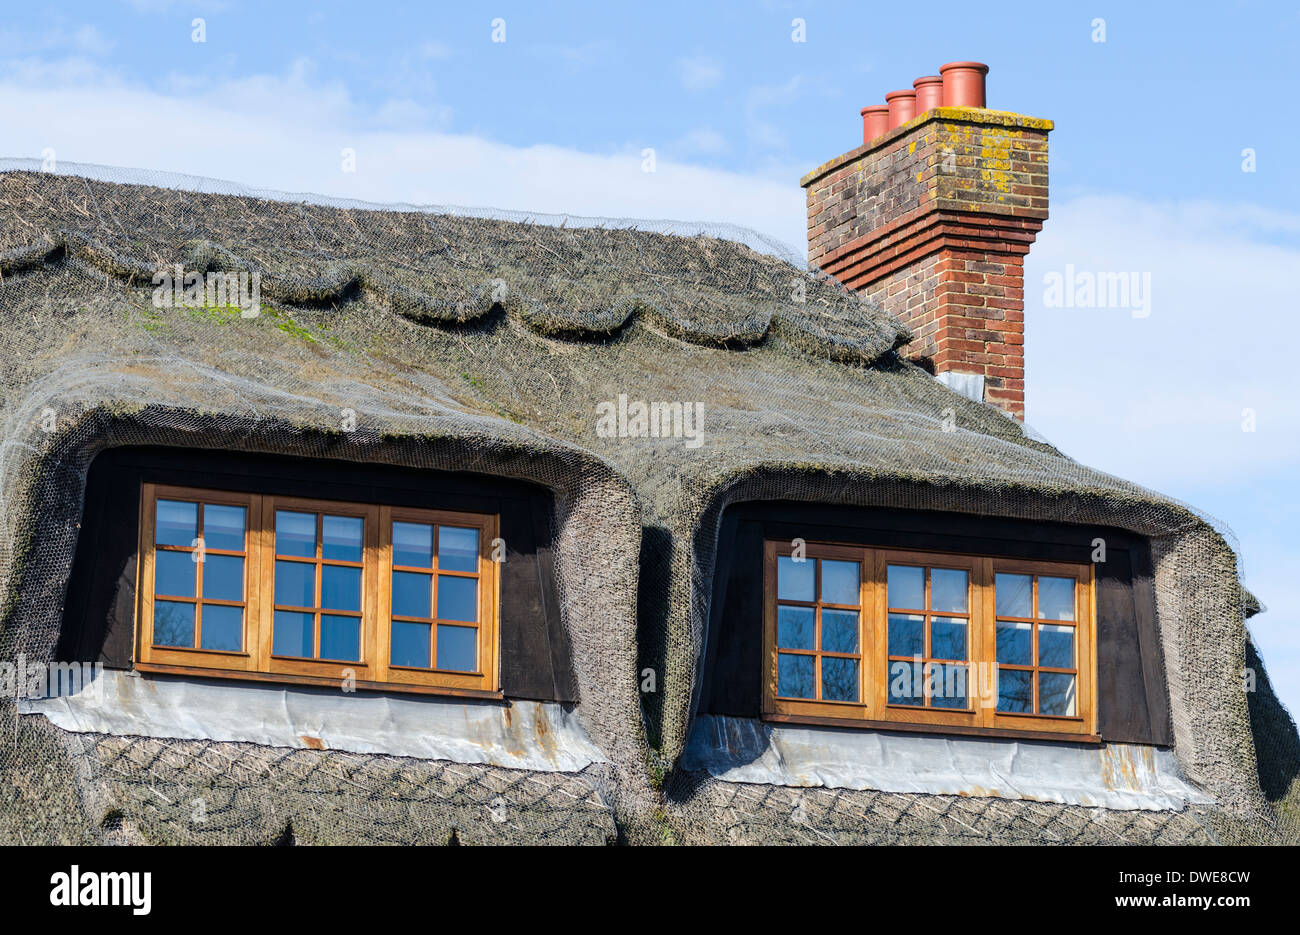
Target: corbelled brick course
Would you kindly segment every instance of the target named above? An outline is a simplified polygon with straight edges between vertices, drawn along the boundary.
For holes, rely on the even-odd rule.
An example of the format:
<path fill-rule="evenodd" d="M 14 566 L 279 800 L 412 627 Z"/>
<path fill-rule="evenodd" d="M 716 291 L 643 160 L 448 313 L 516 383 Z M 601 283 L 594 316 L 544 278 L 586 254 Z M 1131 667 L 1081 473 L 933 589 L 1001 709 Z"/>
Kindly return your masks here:
<path fill-rule="evenodd" d="M 937 108 L 900 127 L 870 145 L 857 148 L 807 174 L 801 183 L 807 191 L 809 262 L 868 295 L 904 321 L 917 335 L 906 353 L 940 373 L 951 371 L 983 375 L 986 401 L 1022 419 L 1024 415 L 1023 330 L 1023 259 L 1047 216 L 1048 170 L 1047 133 L 1053 128 L 1050 121 L 975 108 Z"/>

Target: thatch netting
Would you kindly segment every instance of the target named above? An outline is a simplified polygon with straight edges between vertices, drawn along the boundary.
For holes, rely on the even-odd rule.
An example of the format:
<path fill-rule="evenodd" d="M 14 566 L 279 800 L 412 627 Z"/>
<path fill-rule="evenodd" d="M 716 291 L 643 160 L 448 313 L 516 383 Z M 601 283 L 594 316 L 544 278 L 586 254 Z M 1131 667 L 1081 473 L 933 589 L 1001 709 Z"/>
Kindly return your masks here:
<path fill-rule="evenodd" d="M 317 840 L 436 840 L 452 833 L 479 840 L 1142 840 L 1294 840 L 1295 767 L 1260 768 L 1255 751 L 1282 751 L 1295 729 L 1275 702 L 1262 720 L 1239 685 L 1247 647 L 1234 553 L 1210 524 L 1182 505 L 1074 462 L 992 409 L 963 399 L 893 353 L 908 335 L 894 319 L 829 282 L 732 239 L 635 229 L 635 224 L 563 227 L 434 210 L 395 210 L 187 190 L 20 171 L 0 173 L 0 309 L 3 313 L 0 582 L 6 600 L 0 656 L 46 660 L 54 652 L 89 462 L 107 446 L 148 444 L 263 452 L 477 472 L 536 481 L 555 492 L 555 565 L 565 626 L 574 647 L 580 716 L 613 765 L 575 775 L 500 776 L 503 771 L 186 742 L 65 735 L 28 717 L 4 735 L 0 839 L 105 840 L 117 833 L 147 841 L 245 841 L 292 833 Z M 770 498 L 1034 518 L 1129 529 L 1156 542 L 1158 607 L 1180 766 L 1216 798 L 1218 808 L 1154 818 L 1015 802 L 744 788 L 677 774 L 664 790 L 654 782 L 680 755 L 692 715 L 721 513 L 728 503 Z M 154 272 L 180 264 L 188 271 L 259 272 L 263 307 L 250 319 L 230 306 L 159 307 L 152 302 Z M 679 437 L 605 437 L 596 430 L 598 407 L 620 398 L 703 405 L 700 445 Z M 203 783 L 219 785 L 222 820 L 202 832 L 148 798 L 152 787 L 178 802 Z M 482 798 L 495 790 L 520 807 L 518 825 L 473 827 Z M 659 671 L 654 695 L 640 695 L 638 672 L 649 658 Z M 638 599 L 658 610 L 638 637 Z M 662 547 L 642 555 L 644 530 L 658 530 Z M 794 825 L 792 795 L 808 799 Z M 343 411 L 355 413 L 355 430 L 341 429 Z"/>

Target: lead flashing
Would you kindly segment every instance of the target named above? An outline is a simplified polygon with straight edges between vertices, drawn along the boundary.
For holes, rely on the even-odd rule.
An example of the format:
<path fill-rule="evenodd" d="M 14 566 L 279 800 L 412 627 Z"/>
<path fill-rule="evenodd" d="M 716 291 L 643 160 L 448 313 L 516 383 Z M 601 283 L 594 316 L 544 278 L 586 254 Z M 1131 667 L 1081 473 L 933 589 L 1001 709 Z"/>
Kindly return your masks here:
<path fill-rule="evenodd" d="M 270 746 L 382 754 L 549 772 L 578 772 L 594 762 L 607 762 L 572 709 L 556 703 L 528 701 L 498 702 L 358 692 L 153 676 L 108 670 L 74 695 L 20 701 L 20 714 L 45 716 L 58 728 L 74 732 L 252 743 Z"/>
<path fill-rule="evenodd" d="M 1213 804 L 1213 799 L 1184 779 L 1170 750 L 1130 744 L 1085 744 L 921 735 L 857 729 L 807 728 L 772 724 L 753 719 L 708 715 L 697 718 L 681 763 L 684 770 L 705 772 L 723 781 L 797 787 L 816 786 L 897 793 L 978 796 L 1127 810 L 1178 811 L 1190 804 Z"/>

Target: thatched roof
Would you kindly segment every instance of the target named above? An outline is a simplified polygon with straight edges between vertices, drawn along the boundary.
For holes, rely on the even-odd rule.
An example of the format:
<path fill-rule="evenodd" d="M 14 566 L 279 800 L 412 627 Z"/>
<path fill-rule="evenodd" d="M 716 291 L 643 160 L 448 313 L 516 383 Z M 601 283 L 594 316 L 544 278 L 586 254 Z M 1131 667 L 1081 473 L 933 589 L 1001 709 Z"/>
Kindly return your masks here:
<path fill-rule="evenodd" d="M 693 708 L 720 512 L 736 500 L 782 499 L 947 510 L 1119 527 L 1156 538 L 1161 609 L 1180 758 L 1189 774 L 1243 814 L 1261 813 L 1246 703 L 1235 681 L 1245 642 L 1234 556 L 1221 537 L 1195 513 L 1171 500 L 1076 463 L 1001 413 L 957 395 L 894 353 L 908 336 L 897 320 L 832 283 L 730 240 L 619 228 L 560 227 L 426 210 L 393 211 L 197 192 L 29 172 L 0 173 L 0 303 L 7 329 L 0 359 L 5 421 L 0 477 L 5 523 L 0 575 L 9 609 L 3 649 L 48 658 L 58 626 L 86 463 L 108 445 L 152 443 L 265 451 L 497 474 L 541 482 L 557 494 L 556 561 L 566 626 L 573 638 L 581 714 L 616 768 L 598 784 L 622 812 L 621 827 L 676 821 L 654 802 L 646 774 L 671 766 L 683 747 Z M 230 308 L 156 308 L 151 301 L 153 273 L 177 263 L 189 270 L 258 272 L 264 307 L 255 319 Z M 691 448 L 680 438 L 606 438 L 596 431 L 598 407 L 619 398 L 703 404 L 703 444 Z M 662 678 L 643 719 L 636 678 L 648 647 Z M 652 594 L 657 615 L 637 635 L 637 602 Z M 667 546 L 650 555 L 641 548 L 646 529 L 661 529 Z M 1196 593 L 1188 592 L 1173 563 L 1191 559 Z M 55 412 L 58 431 L 42 430 L 41 413 Z M 355 413 L 355 431 L 339 429 L 343 410 Z"/>
<path fill-rule="evenodd" d="M 877 308 L 866 306 L 827 278 L 801 275 L 777 259 L 724 240 L 696 236 L 684 250 L 681 238 L 633 229 L 570 228 L 414 211 L 340 210 L 308 203 L 280 203 L 245 197 L 193 194 L 181 205 L 169 190 L 23 172 L 4 173 L 0 194 L 0 273 L 11 274 L 65 252 L 119 278 L 147 283 L 158 269 L 176 263 L 197 271 L 260 272 L 266 299 L 295 306 L 335 306 L 362 299 L 424 324 L 462 324 L 483 321 L 497 305 L 543 334 L 598 338 L 613 334 L 641 315 L 676 337 L 704 345 L 745 347 L 760 343 L 775 331 L 814 356 L 869 364 L 909 339 L 905 328 Z M 796 287 L 804 293 L 798 303 L 790 300 Z"/>

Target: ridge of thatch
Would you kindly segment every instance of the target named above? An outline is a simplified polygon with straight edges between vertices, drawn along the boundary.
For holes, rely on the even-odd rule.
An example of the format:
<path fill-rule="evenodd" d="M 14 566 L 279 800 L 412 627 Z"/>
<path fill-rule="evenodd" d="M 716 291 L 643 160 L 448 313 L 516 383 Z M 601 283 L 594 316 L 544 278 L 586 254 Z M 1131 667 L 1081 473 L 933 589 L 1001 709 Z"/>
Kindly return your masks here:
<path fill-rule="evenodd" d="M 180 264 L 189 272 L 259 272 L 262 296 L 278 304 L 315 307 L 340 305 L 361 297 L 420 324 L 454 326 L 484 320 L 497 305 L 543 335 L 591 340 L 610 336 L 640 315 L 676 338 L 708 346 L 747 347 L 776 333 L 809 356 L 870 365 L 912 337 L 896 319 L 824 275 L 813 275 L 733 241 L 704 236 L 685 237 L 625 228 L 565 227 L 416 211 L 383 211 L 174 190 L 25 171 L 0 172 L 0 277 L 69 256 L 97 271 L 142 286 L 150 283 L 156 271 Z"/>

